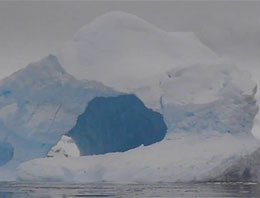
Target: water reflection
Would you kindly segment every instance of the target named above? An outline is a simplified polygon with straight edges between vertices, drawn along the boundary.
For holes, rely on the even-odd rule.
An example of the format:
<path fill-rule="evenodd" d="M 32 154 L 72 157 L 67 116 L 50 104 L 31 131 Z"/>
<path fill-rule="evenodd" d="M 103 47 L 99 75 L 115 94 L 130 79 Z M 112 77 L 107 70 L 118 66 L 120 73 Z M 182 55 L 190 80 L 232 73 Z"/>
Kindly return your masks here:
<path fill-rule="evenodd" d="M 242 198 L 251 197 L 260 197 L 260 185 L 252 183 L 184 183 L 175 183 L 137 184 L 111 184 L 107 183 L 89 184 L 73 184 L 51 183 L 27 183 L 5 182 L 0 184 L 0 198 L 29 198 L 27 197 L 51 198 L 90 197 L 127 197 L 199 197 L 244 197 Z"/>

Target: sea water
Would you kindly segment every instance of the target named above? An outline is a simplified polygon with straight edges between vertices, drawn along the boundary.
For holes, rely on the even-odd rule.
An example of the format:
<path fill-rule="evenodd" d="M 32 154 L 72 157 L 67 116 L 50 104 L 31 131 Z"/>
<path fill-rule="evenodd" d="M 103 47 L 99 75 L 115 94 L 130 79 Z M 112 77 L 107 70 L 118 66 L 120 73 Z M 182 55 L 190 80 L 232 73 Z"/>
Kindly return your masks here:
<path fill-rule="evenodd" d="M 242 198 L 251 197 L 260 197 L 260 185 L 255 183 L 154 183 L 150 184 L 146 183 L 122 184 L 100 183 L 79 184 L 57 183 L 41 183 L 3 182 L 0 185 L 0 198 L 26 198 L 30 197 L 45 198 L 58 198 L 81 197 L 113 197 L 118 198 L 124 197 L 128 198 L 137 197 L 202 197 L 244 197 Z"/>

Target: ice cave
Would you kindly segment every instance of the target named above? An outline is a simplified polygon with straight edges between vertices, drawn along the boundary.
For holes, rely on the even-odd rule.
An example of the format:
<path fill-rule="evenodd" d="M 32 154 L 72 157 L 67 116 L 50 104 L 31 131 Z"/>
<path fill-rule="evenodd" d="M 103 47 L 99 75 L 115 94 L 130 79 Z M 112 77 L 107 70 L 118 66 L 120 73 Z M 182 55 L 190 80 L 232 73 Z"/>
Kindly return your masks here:
<path fill-rule="evenodd" d="M 103 154 L 110 152 L 123 152 L 137 147 L 141 145 L 150 145 L 162 140 L 166 134 L 167 128 L 162 115 L 147 108 L 145 106 L 141 100 L 134 95 L 128 94 L 130 95 L 122 95 L 115 97 L 97 97 L 90 101 L 84 113 L 80 115 L 74 128 L 67 134 L 72 137 L 79 148 L 81 155 Z"/>
<path fill-rule="evenodd" d="M 0 141 L 0 166 L 4 165 L 5 164 L 11 160 L 13 158 L 14 150 L 11 144 L 8 144 L 10 143 Z"/>

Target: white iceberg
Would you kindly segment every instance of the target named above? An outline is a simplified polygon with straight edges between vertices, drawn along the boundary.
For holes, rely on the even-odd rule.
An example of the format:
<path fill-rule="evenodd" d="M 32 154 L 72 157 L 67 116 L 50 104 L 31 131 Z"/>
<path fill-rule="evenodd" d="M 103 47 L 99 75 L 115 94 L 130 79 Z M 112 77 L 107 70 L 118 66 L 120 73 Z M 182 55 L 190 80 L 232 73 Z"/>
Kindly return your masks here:
<path fill-rule="evenodd" d="M 234 157 L 239 157 L 251 153 L 260 144 L 251 134 L 254 118 L 258 111 L 258 107 L 255 100 L 256 86 L 248 73 L 237 69 L 232 63 L 223 61 L 213 52 L 199 41 L 193 33 L 171 33 L 165 32 L 132 15 L 119 12 L 112 12 L 96 19 L 90 24 L 79 31 L 68 45 L 58 55 L 58 59 L 68 72 L 79 78 L 84 78 L 90 80 L 96 80 L 121 92 L 136 94 L 144 103 L 148 107 L 163 114 L 168 130 L 165 140 L 149 146 L 142 146 L 126 152 L 73 158 L 47 158 L 37 159 L 23 163 L 18 168 L 17 179 L 24 180 L 85 182 L 100 181 L 126 182 L 141 181 L 151 182 L 156 181 L 201 181 L 207 178 L 208 174 L 224 160 Z"/>

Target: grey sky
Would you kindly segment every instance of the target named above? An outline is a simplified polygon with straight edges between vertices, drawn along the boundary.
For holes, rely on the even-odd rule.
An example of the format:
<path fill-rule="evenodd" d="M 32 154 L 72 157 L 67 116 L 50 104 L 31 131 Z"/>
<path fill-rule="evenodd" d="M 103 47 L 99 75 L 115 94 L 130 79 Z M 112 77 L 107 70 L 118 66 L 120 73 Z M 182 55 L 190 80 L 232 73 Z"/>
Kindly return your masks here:
<path fill-rule="evenodd" d="M 260 2 L 225 2 L 221 1 L 217 2 L 169 2 L 165 1 L 141 2 L 100 2 L 0 2 L 0 78 L 4 77 L 17 70 L 27 65 L 30 61 L 35 61 L 60 48 L 66 41 L 71 39 L 74 33 L 82 26 L 88 23 L 95 17 L 105 12 L 117 10 L 125 11 L 139 16 L 161 28 L 167 31 L 194 31 L 202 41 L 218 53 L 224 56 L 234 58 L 243 67 L 253 71 L 254 78 L 257 80 L 260 73 Z"/>

